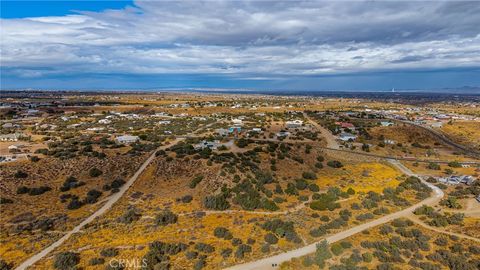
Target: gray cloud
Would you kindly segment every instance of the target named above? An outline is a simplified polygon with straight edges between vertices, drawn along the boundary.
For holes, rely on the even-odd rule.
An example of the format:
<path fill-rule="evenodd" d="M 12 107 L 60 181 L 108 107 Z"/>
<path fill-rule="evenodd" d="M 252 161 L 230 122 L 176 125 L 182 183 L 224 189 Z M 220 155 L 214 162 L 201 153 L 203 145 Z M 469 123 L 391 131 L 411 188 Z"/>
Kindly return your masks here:
<path fill-rule="evenodd" d="M 480 2 L 327 2 L 313 1 L 297 2 L 285 1 L 279 2 L 201 1 L 136 1 L 136 6 L 120 10 L 109 10 L 102 12 L 83 12 L 78 15 L 17 19 L 1 19 L 1 64 L 3 68 L 32 70 L 26 76 L 68 72 L 84 72 L 103 73 L 114 72 L 137 73 L 207 73 L 282 74 L 307 75 L 358 72 L 373 70 L 464 67 L 478 66 L 480 60 Z"/>

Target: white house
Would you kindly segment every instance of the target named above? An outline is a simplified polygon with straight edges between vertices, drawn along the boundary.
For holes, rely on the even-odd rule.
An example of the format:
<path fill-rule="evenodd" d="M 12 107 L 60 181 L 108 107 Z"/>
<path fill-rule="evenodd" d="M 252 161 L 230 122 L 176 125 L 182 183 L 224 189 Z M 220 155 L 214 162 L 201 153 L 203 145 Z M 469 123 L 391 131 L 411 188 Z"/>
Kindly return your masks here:
<path fill-rule="evenodd" d="M 102 119 L 98 121 L 98 123 L 103 124 L 110 124 L 111 122 L 111 120 L 107 119 Z"/>
<path fill-rule="evenodd" d="M 339 139 L 343 141 L 347 141 L 354 140 L 358 137 L 357 136 L 350 133 L 342 133 L 339 135 Z"/>
<path fill-rule="evenodd" d="M 241 126 L 243 123 L 244 122 L 240 119 L 232 119 L 232 121 L 233 125 L 237 126 Z"/>
<path fill-rule="evenodd" d="M 281 131 L 275 134 L 277 135 L 275 136 L 280 137 L 286 137 L 290 135 L 290 132 L 286 131 Z"/>
<path fill-rule="evenodd" d="M 124 135 L 122 136 L 118 136 L 116 139 L 117 142 L 123 144 L 127 144 L 134 143 L 140 140 L 138 136 Z"/>
<path fill-rule="evenodd" d="M 88 128 L 85 130 L 90 131 L 101 131 L 105 129 L 104 127 L 91 127 L 93 128 Z"/>
<path fill-rule="evenodd" d="M 222 128 L 218 128 L 220 129 L 216 129 L 215 132 L 217 134 L 220 136 L 227 136 L 229 134 L 229 130 Z"/>
<path fill-rule="evenodd" d="M 286 127 L 289 128 L 297 128 L 302 126 L 303 125 L 303 121 L 299 120 L 295 120 L 291 121 L 287 121 L 286 123 Z"/>
<path fill-rule="evenodd" d="M 18 141 L 20 136 L 22 135 L 18 133 L 10 133 L 12 134 L 8 134 L 0 135 L 0 141 Z"/>
<path fill-rule="evenodd" d="M 171 121 L 169 120 L 161 120 L 163 121 L 159 121 L 158 124 L 161 125 L 167 125 L 171 123 Z"/>

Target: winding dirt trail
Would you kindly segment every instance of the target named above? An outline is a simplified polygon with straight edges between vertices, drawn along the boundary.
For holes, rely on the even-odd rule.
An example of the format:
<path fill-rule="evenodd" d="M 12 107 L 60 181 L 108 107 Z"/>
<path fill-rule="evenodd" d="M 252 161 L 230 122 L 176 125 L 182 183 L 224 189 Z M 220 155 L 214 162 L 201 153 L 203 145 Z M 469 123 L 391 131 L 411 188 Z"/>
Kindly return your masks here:
<path fill-rule="evenodd" d="M 478 242 L 480 243 L 480 239 L 475 237 L 463 234 L 452 232 L 445 230 L 442 229 L 438 227 L 434 227 L 427 224 L 422 221 L 416 216 L 414 214 L 410 214 L 412 215 L 408 216 L 408 219 L 421 226 L 429 230 L 437 232 L 443 234 L 445 234 L 459 237 L 460 238 L 466 239 Z"/>

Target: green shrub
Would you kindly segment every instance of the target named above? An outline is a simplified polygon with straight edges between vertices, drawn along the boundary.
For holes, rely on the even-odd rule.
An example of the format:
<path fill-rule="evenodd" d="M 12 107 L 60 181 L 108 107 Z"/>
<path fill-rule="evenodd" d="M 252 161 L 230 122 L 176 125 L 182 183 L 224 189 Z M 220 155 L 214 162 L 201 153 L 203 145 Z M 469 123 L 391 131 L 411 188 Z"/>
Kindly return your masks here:
<path fill-rule="evenodd" d="M 303 178 L 309 180 L 315 180 L 317 177 L 315 173 L 310 171 L 308 172 L 303 172 L 302 175 Z"/>
<path fill-rule="evenodd" d="M 130 209 L 128 209 L 122 216 L 118 218 L 118 221 L 125 224 L 129 224 L 140 219 L 141 215 L 141 214 L 138 213 L 136 209 L 132 208 Z"/>
<path fill-rule="evenodd" d="M 343 167 L 343 165 L 340 161 L 332 160 L 334 161 L 329 161 L 328 160 L 327 165 L 333 168 L 339 168 Z"/>
<path fill-rule="evenodd" d="M 363 253 L 362 256 L 363 261 L 368 263 L 372 261 L 373 259 L 373 255 L 371 253 L 365 252 L 367 253 Z"/>
<path fill-rule="evenodd" d="M 89 260 L 89 265 L 93 266 L 96 265 L 100 265 L 105 263 L 105 259 L 100 257 L 95 257 L 97 258 L 93 258 Z"/>
<path fill-rule="evenodd" d="M 202 175 L 198 175 L 194 177 L 191 181 L 189 185 L 190 188 L 194 189 L 204 178 L 204 176 Z"/>
<path fill-rule="evenodd" d="M 97 177 L 103 174 L 103 172 L 99 169 L 95 167 L 93 169 L 92 167 L 89 171 L 89 176 L 92 177 Z"/>
<path fill-rule="evenodd" d="M 178 216 L 169 210 L 164 210 L 156 216 L 155 223 L 160 226 L 165 226 L 169 224 L 173 224 L 177 222 L 178 218 Z"/>
<path fill-rule="evenodd" d="M 341 255 L 339 254 L 343 253 L 343 247 L 339 244 L 341 243 L 335 243 L 331 245 L 330 249 L 332 253 L 336 256 Z"/>
<path fill-rule="evenodd" d="M 118 249 L 116 248 L 107 248 L 102 250 L 101 249 L 100 255 L 104 257 L 114 257 L 118 255 L 119 253 Z"/>
<path fill-rule="evenodd" d="M 14 175 L 15 178 L 26 178 L 28 177 L 28 173 L 25 172 L 21 170 L 17 170 L 17 171 Z"/>
<path fill-rule="evenodd" d="M 0 205 L 5 204 L 12 204 L 13 202 L 14 201 L 8 198 L 0 197 Z"/>
<path fill-rule="evenodd" d="M 78 253 L 70 252 L 63 252 L 58 254 L 57 254 L 54 259 L 54 264 L 53 264 L 55 269 L 68 270 L 74 269 L 76 265 L 80 262 L 80 256 Z"/>
<path fill-rule="evenodd" d="M 230 208 L 230 204 L 223 195 L 211 195 L 206 197 L 205 197 L 203 201 L 204 206 L 208 209 L 221 210 L 225 210 L 229 208 Z"/>
<path fill-rule="evenodd" d="M 227 228 L 223 227 L 217 227 L 214 229 L 214 233 L 215 237 L 220 238 L 222 238 L 228 240 L 233 238 L 233 237 L 231 233 Z"/>
<path fill-rule="evenodd" d="M 272 244 L 277 244 L 278 242 L 278 238 L 272 233 L 267 233 L 264 237 L 264 239 L 267 243 Z"/>

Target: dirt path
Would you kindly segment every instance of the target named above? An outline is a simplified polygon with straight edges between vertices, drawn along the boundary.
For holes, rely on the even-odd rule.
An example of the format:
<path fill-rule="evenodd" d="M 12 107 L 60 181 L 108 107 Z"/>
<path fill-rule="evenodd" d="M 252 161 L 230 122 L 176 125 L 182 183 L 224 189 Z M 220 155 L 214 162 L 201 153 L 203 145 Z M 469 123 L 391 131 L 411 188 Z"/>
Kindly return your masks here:
<path fill-rule="evenodd" d="M 445 230 L 442 229 L 438 227 L 431 226 L 427 224 L 420 220 L 417 216 L 412 213 L 412 214 L 408 216 L 408 220 L 409 219 L 415 223 L 429 230 L 431 230 L 440 233 L 449 235 L 456 236 L 460 238 L 467 239 L 478 242 L 480 242 L 480 239 L 472 236 L 470 236 L 463 234 L 452 232 Z"/>
<path fill-rule="evenodd" d="M 417 208 L 423 205 L 433 205 L 439 202 L 444 194 L 442 190 L 432 184 L 422 180 L 423 183 L 427 185 L 433 190 L 433 194 L 428 198 L 416 204 L 405 209 L 363 224 L 354 227 L 329 236 L 324 239 L 329 243 L 333 243 L 339 241 L 366 230 L 402 217 L 407 217 Z M 251 262 L 233 266 L 226 269 L 233 270 L 241 269 L 244 270 L 253 269 L 257 270 L 262 269 L 275 269 L 282 263 L 298 257 L 313 253 L 315 252 L 316 246 L 320 241 L 308 245 L 301 248 L 289 251 L 276 255 Z M 419 177 L 402 164 L 400 162 L 393 160 L 388 160 L 400 170 L 406 174 L 412 176 Z"/>
<path fill-rule="evenodd" d="M 177 138 L 168 144 L 160 147 L 150 155 L 148 159 L 144 162 L 130 179 L 122 186 L 118 192 L 111 196 L 106 200 L 104 205 L 80 223 L 58 240 L 53 243 L 38 253 L 34 255 L 15 268 L 17 270 L 21 270 L 26 269 L 34 264 L 43 258 L 48 254 L 61 245 L 74 234 L 80 232 L 83 227 L 102 215 L 112 208 L 112 207 L 123 195 L 133 184 L 147 167 L 155 158 L 155 153 L 159 150 L 164 150 L 169 147 L 185 139 L 183 138 Z M 214 122 L 198 129 L 194 133 L 200 130 L 208 127 L 212 125 L 217 122 Z"/>
<path fill-rule="evenodd" d="M 325 139 L 327 143 L 327 147 L 335 149 L 340 149 L 340 146 L 337 141 L 335 136 L 328 130 L 326 129 L 308 116 L 306 115 L 308 114 L 304 113 L 304 117 L 309 120 L 309 122 L 313 124 L 317 130 L 321 132 L 321 134 Z"/>

